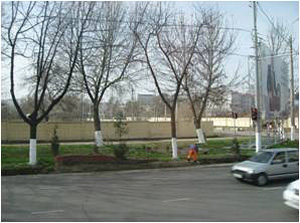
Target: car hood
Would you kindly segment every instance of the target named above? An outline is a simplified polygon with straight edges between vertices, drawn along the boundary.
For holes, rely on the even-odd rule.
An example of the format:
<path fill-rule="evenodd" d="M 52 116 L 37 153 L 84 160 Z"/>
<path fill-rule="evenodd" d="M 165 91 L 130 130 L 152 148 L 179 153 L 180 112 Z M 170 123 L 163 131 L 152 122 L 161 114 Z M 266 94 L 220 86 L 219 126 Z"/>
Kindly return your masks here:
<path fill-rule="evenodd" d="M 252 171 L 256 172 L 259 171 L 267 164 L 263 163 L 255 162 L 247 160 L 248 161 L 244 161 L 240 163 L 235 164 L 232 168 L 232 170 L 239 170 L 246 171 L 246 172 L 254 170 Z"/>

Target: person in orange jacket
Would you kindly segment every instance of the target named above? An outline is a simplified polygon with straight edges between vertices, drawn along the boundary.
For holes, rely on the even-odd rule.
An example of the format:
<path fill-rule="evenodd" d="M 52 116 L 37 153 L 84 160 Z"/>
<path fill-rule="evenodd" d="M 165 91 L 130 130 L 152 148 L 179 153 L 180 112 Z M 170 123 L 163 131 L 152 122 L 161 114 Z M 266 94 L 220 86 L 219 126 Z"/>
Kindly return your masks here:
<path fill-rule="evenodd" d="M 187 159 L 189 162 L 192 158 L 194 162 L 197 162 L 198 160 L 198 147 L 195 145 L 190 145 L 189 147 Z"/>

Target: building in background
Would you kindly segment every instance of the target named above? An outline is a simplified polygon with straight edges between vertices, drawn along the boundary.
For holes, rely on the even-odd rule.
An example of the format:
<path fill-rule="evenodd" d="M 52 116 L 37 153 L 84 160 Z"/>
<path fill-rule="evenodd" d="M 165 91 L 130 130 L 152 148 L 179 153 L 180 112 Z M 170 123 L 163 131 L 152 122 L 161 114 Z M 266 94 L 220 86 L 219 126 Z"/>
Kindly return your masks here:
<path fill-rule="evenodd" d="M 209 117 L 231 117 L 232 113 L 233 112 L 238 114 L 238 117 L 245 117 L 250 116 L 251 107 L 255 107 L 255 101 L 254 96 L 256 95 L 249 93 L 243 93 L 235 91 L 228 91 L 227 93 L 226 100 L 223 104 L 219 105 L 212 105 L 207 108 L 206 112 L 206 116 Z"/>
<path fill-rule="evenodd" d="M 230 103 L 229 105 L 231 112 L 234 112 L 239 114 L 239 116 L 244 116 L 249 114 L 251 110 L 251 107 L 254 107 L 255 103 L 254 94 L 246 93 L 242 93 L 234 91 L 231 91 L 230 94 L 229 99 L 230 97 Z"/>
<path fill-rule="evenodd" d="M 155 95 L 149 94 L 138 94 L 137 99 L 137 100 L 140 105 L 151 106 L 153 105 L 154 101 Z"/>

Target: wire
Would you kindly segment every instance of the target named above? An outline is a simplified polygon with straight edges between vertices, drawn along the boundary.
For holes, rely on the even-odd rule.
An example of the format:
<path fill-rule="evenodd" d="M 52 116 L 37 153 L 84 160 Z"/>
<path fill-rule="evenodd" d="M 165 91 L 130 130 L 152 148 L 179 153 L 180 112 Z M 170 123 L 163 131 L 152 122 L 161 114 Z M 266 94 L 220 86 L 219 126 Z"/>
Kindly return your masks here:
<path fill-rule="evenodd" d="M 263 57 L 259 57 L 259 59 L 276 58 L 274 57 L 276 57 L 291 56 L 289 55 L 291 54 L 279 54 L 275 55 L 268 55 Z M 293 54 L 291 55 L 295 56 L 298 54 Z"/>
<path fill-rule="evenodd" d="M 273 22 L 267 14 L 263 9 L 259 2 L 257 2 L 257 4 L 262 13 L 264 14 L 273 27 L 277 32 L 277 28 L 276 30 L 275 26 Z"/>
<path fill-rule="evenodd" d="M 258 1 L 257 4 L 262 13 L 263 13 L 270 23 L 275 31 L 276 31 L 276 33 L 282 37 L 288 44 L 289 42 L 290 41 L 286 40 L 286 37 L 281 34 L 278 30 L 274 24 L 274 23 L 267 14 L 262 7 Z"/>
<path fill-rule="evenodd" d="M 294 20 L 291 24 L 293 24 L 298 21 L 299 21 L 299 16 L 298 18 Z"/>
<path fill-rule="evenodd" d="M 250 57 L 254 55 L 249 55 L 235 53 L 229 53 L 229 55 L 233 55 L 243 57 L 249 57 L 250 56 Z"/>
<path fill-rule="evenodd" d="M 287 40 L 285 36 L 280 33 L 274 24 L 274 22 L 272 20 L 267 14 L 264 10 L 259 2 L 257 2 L 257 4 L 260 10 L 270 23 L 271 24 L 273 28 L 279 36 L 281 36 L 284 41 L 289 44 L 290 42 L 291 41 Z M 300 19 L 298 17 L 297 19 L 293 21 L 293 23 L 297 21 L 298 20 Z M 294 51 L 295 54 L 298 54 L 296 53 L 298 52 Z"/>

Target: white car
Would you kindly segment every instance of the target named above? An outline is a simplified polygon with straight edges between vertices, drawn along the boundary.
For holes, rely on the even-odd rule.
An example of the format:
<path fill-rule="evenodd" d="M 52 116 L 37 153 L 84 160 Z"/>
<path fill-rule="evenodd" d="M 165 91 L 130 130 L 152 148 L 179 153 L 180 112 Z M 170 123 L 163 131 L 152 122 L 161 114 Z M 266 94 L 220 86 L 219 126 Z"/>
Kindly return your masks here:
<path fill-rule="evenodd" d="M 289 184 L 283 193 L 283 196 L 284 202 L 286 205 L 296 209 L 299 209 L 299 180 L 296 180 Z"/>
<path fill-rule="evenodd" d="M 233 175 L 236 179 L 246 181 L 250 181 L 255 183 L 259 186 L 262 186 L 268 183 L 268 181 L 274 179 L 278 179 L 292 177 L 299 177 L 299 154 L 298 149 L 294 148 L 282 148 L 280 149 L 267 149 L 259 152 L 248 160 L 238 163 L 233 166 L 231 171 Z"/>

